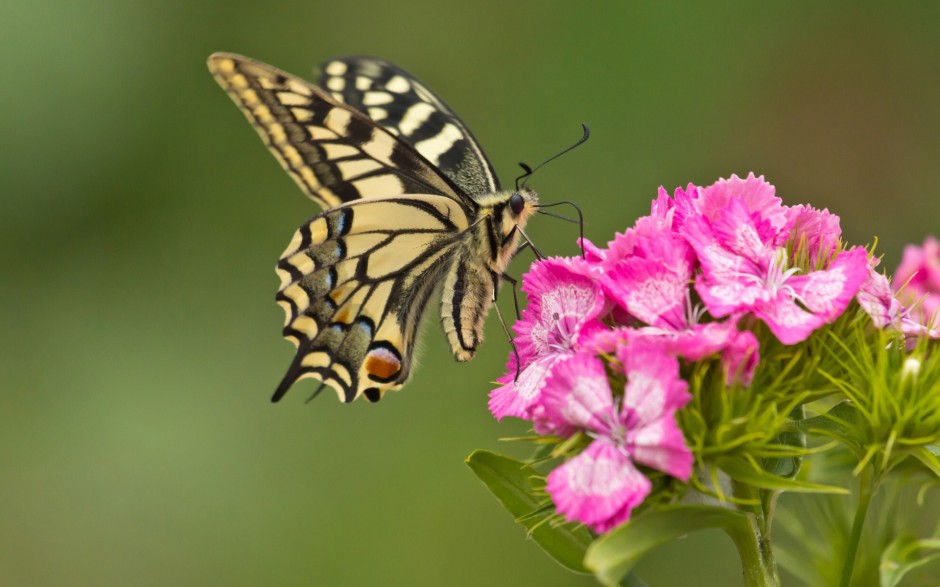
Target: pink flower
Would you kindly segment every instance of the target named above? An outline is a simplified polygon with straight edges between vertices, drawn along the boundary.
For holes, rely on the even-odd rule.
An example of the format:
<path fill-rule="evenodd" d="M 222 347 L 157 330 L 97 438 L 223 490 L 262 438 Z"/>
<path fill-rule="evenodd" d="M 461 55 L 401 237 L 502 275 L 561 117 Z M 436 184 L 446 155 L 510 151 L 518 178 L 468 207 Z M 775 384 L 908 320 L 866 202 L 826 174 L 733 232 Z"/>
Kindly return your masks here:
<path fill-rule="evenodd" d="M 940 325 L 925 323 L 924 314 L 914 311 L 900 302 L 897 294 L 891 287 L 886 276 L 876 271 L 872 263 L 869 270 L 869 277 L 861 287 L 856 298 L 862 308 L 871 318 L 875 328 L 885 328 L 900 331 L 909 338 L 908 342 L 909 346 L 913 346 L 915 337 L 926 336 L 933 338 L 940 338 Z"/>
<path fill-rule="evenodd" d="M 862 308 L 872 318 L 875 328 L 884 328 L 892 325 L 898 326 L 905 309 L 895 296 L 886 276 L 875 270 L 874 265 L 869 266 L 869 275 L 858 291 L 856 298 Z"/>
<path fill-rule="evenodd" d="M 795 251 L 803 247 L 814 269 L 824 266 L 832 253 L 836 252 L 841 236 L 840 217 L 830 213 L 827 209 L 819 210 L 807 205 L 799 205 L 789 209 L 789 217 L 792 223 L 791 237 Z"/>
<path fill-rule="evenodd" d="M 693 306 L 690 287 L 695 259 L 693 250 L 683 239 L 669 232 L 659 232 L 648 236 L 637 238 L 632 254 L 623 258 L 601 276 L 601 284 L 610 299 L 619 304 L 626 312 L 647 325 L 636 328 L 634 339 L 648 339 L 654 341 L 670 353 L 691 360 L 700 360 L 717 352 L 728 349 L 726 356 L 729 384 L 738 377 L 744 384 L 749 384 L 758 356 L 756 352 L 757 341 L 750 332 L 745 335 L 737 330 L 735 318 L 720 322 L 701 323 L 705 309 Z"/>
<path fill-rule="evenodd" d="M 745 387 L 750 386 L 757 366 L 760 360 L 758 340 L 752 331 L 737 331 L 724 347 L 722 354 L 722 365 L 725 371 L 725 379 L 729 386 L 736 382 Z"/>
<path fill-rule="evenodd" d="M 655 237 L 664 233 L 674 232 L 676 224 L 676 200 L 670 197 L 664 188 L 660 187 L 657 198 L 652 202 L 650 214 L 639 218 L 634 225 L 623 233 L 616 233 L 614 239 L 607 244 L 607 249 L 601 249 L 589 241 L 585 240 L 578 242 L 585 252 L 586 259 L 591 267 L 600 274 L 604 273 L 623 259 L 633 254 L 639 240 L 646 238 Z M 676 188 L 676 198 L 685 197 L 686 193 L 680 188 Z M 696 193 L 697 188 L 690 183 L 686 191 L 690 193 Z"/>
<path fill-rule="evenodd" d="M 582 430 L 595 439 L 585 450 L 549 473 L 546 488 L 560 513 L 570 521 L 579 521 L 599 532 L 605 532 L 628 520 L 632 511 L 650 493 L 651 483 L 637 468 L 635 463 L 646 465 L 687 481 L 691 473 L 693 458 L 674 419 L 675 412 L 689 401 L 686 382 L 680 380 L 677 361 L 654 347 L 643 345 L 620 347 L 618 355 L 627 377 L 622 401 L 616 402 L 612 395 L 603 363 L 595 357 L 583 354 L 576 355 L 559 364 L 547 382 L 541 399 L 542 417 L 550 427 L 562 434 Z"/>
<path fill-rule="evenodd" d="M 940 327 L 940 244 L 934 237 L 926 237 L 923 246 L 909 245 L 905 248 L 901 264 L 895 274 L 892 285 L 905 302 L 914 307 L 913 313 L 922 324 Z"/>
<path fill-rule="evenodd" d="M 648 237 L 638 239 L 630 254 L 609 265 L 600 278 L 601 285 L 610 298 L 637 319 L 650 326 L 676 330 L 683 329 L 689 324 L 687 316 L 689 285 L 694 263 L 694 252 L 684 240 L 667 232 L 660 232 Z"/>
<path fill-rule="evenodd" d="M 788 240 L 790 221 L 784 208 L 768 201 L 765 189 L 761 183 L 762 196 L 748 199 L 743 195 L 726 199 L 723 208 L 688 218 L 681 231 L 694 249 L 702 266 L 702 273 L 696 281 L 696 289 L 709 311 L 718 318 L 737 313 L 751 313 L 766 323 L 777 338 L 785 344 L 794 344 L 807 338 L 811 332 L 841 315 L 868 275 L 867 253 L 861 248 L 844 251 L 825 269 L 797 275 L 798 269 L 789 267 L 787 250 L 780 245 Z"/>
<path fill-rule="evenodd" d="M 738 200 L 742 202 L 749 213 L 762 218 L 777 237 L 784 240 L 775 241 L 774 245 L 781 245 L 786 241 L 787 229 L 792 222 L 787 208 L 782 205 L 782 200 L 775 195 L 775 189 L 773 185 L 765 181 L 763 176 L 756 177 L 750 172 L 744 180 L 733 174 L 729 179 L 722 179 L 703 189 L 687 190 L 687 194 L 677 194 L 677 216 L 681 219 L 678 223 L 683 224 L 685 218 L 698 215 L 704 216 L 709 222 L 715 222 L 732 200 Z"/>
<path fill-rule="evenodd" d="M 507 416 L 531 418 L 530 410 L 536 402 L 547 377 L 557 362 L 574 354 L 582 337 L 595 330 L 607 328 L 597 319 L 605 309 L 606 303 L 600 288 L 584 261 L 579 258 L 569 259 L 552 258 L 535 263 L 523 279 L 522 290 L 528 294 L 529 302 L 520 319 L 514 325 L 521 369 L 516 381 L 517 370 L 515 354 L 510 355 L 506 374 L 498 380 L 503 385 L 490 393 L 489 410 L 499 420 Z"/>

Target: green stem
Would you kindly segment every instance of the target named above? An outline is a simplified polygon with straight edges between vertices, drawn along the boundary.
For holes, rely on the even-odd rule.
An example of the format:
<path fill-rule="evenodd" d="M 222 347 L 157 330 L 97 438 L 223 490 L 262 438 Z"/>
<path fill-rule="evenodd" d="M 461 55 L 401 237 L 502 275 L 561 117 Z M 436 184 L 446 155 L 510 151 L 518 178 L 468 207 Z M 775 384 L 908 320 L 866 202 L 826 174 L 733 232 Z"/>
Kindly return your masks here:
<path fill-rule="evenodd" d="M 780 583 L 769 540 L 764 539 L 755 517 L 751 516 L 750 531 L 743 531 L 738 527 L 732 528 L 726 527 L 724 528 L 735 544 L 742 563 L 744 583 L 745 587 L 779 587 Z"/>
<path fill-rule="evenodd" d="M 860 478 L 859 491 L 859 498 L 842 570 L 840 587 L 850 587 L 863 528 L 872 497 L 874 493 L 876 483 L 870 466 L 866 466 L 863 470 Z"/>
<path fill-rule="evenodd" d="M 742 562 L 744 574 L 744 583 L 746 587 L 779 587 L 780 581 L 770 542 L 769 521 L 766 517 L 768 510 L 772 513 L 775 500 L 772 496 L 769 500 L 757 488 L 743 483 L 733 482 L 734 496 L 760 501 L 760 505 L 740 508 L 748 513 L 751 521 L 749 531 L 734 531 L 726 530 L 734 542 Z"/>

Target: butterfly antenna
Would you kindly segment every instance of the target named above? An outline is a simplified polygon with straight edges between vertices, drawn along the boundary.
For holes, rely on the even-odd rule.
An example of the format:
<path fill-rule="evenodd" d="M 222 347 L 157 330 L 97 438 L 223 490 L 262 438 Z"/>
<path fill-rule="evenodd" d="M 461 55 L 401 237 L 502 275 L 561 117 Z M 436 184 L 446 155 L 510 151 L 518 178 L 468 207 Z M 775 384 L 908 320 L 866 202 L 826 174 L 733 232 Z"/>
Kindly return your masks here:
<path fill-rule="evenodd" d="M 572 219 L 543 211 L 540 209 L 561 205 L 570 205 L 577 211 L 580 236 L 581 243 L 584 239 L 584 225 L 583 214 L 578 205 L 570 201 L 562 201 L 550 204 L 541 204 L 537 205 L 538 211 L 539 213 L 551 216 L 572 222 L 576 222 Z M 584 250 L 582 246 L 582 257 L 586 259 L 586 254 Z"/>
<path fill-rule="evenodd" d="M 515 179 L 515 183 L 516 191 L 520 190 L 520 180 L 527 179 L 534 171 L 530 166 L 523 162 L 519 162 L 519 166 L 524 170 L 524 173 Z"/>
<path fill-rule="evenodd" d="M 587 141 L 590 135 L 590 131 L 588 126 L 586 123 L 582 123 L 583 135 L 577 142 L 564 149 L 541 163 L 534 168 L 530 168 L 526 165 L 520 163 L 520 165 L 528 172 L 518 178 L 517 181 L 517 189 L 519 189 L 518 179 L 522 179 L 521 187 L 525 187 L 528 180 L 536 171 L 548 163 L 569 152 Z"/>
<path fill-rule="evenodd" d="M 578 220 L 557 214 L 552 213 L 543 211 L 538 211 L 539 214 L 546 215 L 572 223 L 578 224 Z"/>

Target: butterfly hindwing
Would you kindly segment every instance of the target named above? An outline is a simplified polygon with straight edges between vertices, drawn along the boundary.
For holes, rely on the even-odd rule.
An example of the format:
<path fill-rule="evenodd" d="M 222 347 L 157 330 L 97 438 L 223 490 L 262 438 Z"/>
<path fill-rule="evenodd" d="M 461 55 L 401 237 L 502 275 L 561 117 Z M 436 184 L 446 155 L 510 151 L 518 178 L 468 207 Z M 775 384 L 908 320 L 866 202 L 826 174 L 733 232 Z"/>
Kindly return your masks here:
<path fill-rule="evenodd" d="M 308 82 L 265 64 L 235 54 L 217 53 L 209 58 L 209 69 L 254 126 L 272 153 L 304 192 L 326 209 L 362 198 L 385 197 L 409 193 L 429 193 L 445 195 L 473 208 L 473 202 L 411 147 L 355 109 L 340 103 L 327 93 Z"/>
<path fill-rule="evenodd" d="M 366 114 L 373 120 L 412 146 L 426 159 L 471 197 L 481 196 L 499 191 L 499 182 L 489 161 L 469 130 L 460 119 L 439 97 L 411 75 L 394 65 L 379 59 L 363 57 L 346 57 L 328 61 L 321 68 L 320 85 L 330 91 L 334 98 Z"/>
<path fill-rule="evenodd" d="M 433 195 L 408 195 L 355 201 L 320 214 L 299 229 L 277 265 L 282 284 L 277 298 L 287 314 L 284 335 L 298 346 L 296 357 L 272 400 L 277 401 L 298 378 L 313 377 L 336 388 L 341 400 L 348 402 L 363 394 L 375 402 L 386 390 L 398 388 L 408 379 L 418 325 L 429 297 L 454 262 L 455 252 L 459 250 L 459 235 L 469 227 L 469 218 L 460 205 L 448 197 Z"/>

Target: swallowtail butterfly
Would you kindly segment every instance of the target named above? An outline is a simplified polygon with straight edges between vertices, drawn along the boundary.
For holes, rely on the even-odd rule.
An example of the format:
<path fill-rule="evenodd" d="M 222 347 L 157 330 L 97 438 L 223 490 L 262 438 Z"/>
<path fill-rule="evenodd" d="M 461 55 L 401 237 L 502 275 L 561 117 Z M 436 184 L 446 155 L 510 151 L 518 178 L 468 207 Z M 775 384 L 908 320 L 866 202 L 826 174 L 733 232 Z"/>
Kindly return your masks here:
<path fill-rule="evenodd" d="M 489 161 L 466 126 L 443 101 L 413 77 L 389 62 L 363 57 L 340 58 L 324 63 L 318 86 L 258 61 L 230 53 L 215 53 L 207 60 L 211 73 L 247 117 L 274 156 L 305 193 L 325 210 L 299 227 L 276 266 L 282 282 L 276 298 L 287 314 L 283 335 L 297 346 L 296 355 L 271 400 L 277 402 L 299 378 L 312 377 L 334 388 L 342 401 L 350 402 L 361 395 L 375 402 L 389 389 L 399 389 L 409 377 L 419 322 L 433 292 L 441 291 L 440 317 L 455 359 L 467 362 L 483 340 L 483 323 L 527 220 L 536 211 L 537 195 L 532 189 L 502 190 Z"/>

